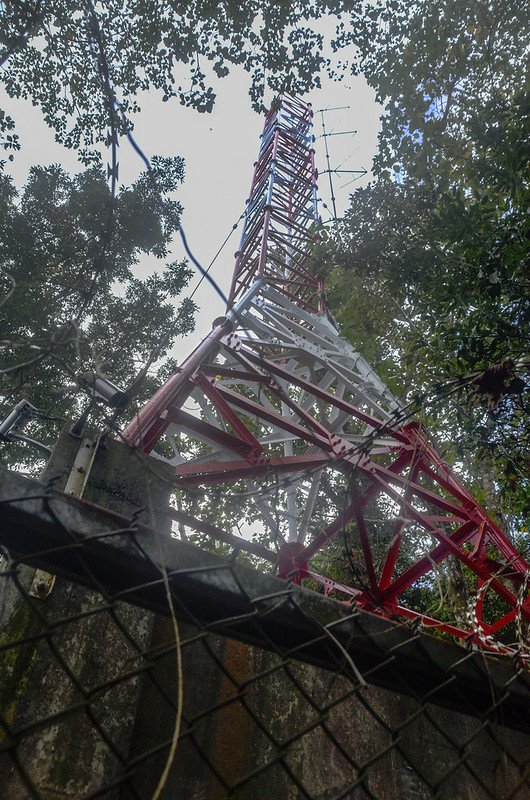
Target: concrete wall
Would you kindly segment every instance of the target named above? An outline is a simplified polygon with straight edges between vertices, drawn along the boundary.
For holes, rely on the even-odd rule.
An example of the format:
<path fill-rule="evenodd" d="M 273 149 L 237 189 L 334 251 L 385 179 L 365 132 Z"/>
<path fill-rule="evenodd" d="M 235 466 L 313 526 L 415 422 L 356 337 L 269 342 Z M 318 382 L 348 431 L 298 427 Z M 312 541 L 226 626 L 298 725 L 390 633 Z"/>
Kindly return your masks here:
<path fill-rule="evenodd" d="M 293 662 L 286 666 L 278 657 L 236 642 L 209 637 L 183 647 L 185 692 L 183 736 L 161 800 L 221 800 L 229 795 L 212 767 L 230 788 L 254 771 L 256 776 L 229 796 L 241 800 L 296 800 L 304 795 L 295 782 L 300 781 L 310 797 L 327 800 L 340 796 L 354 800 L 376 797 L 384 800 L 480 800 L 512 797 L 512 789 L 521 782 L 521 766 L 530 758 L 530 736 L 493 726 L 485 727 L 482 721 L 427 704 L 423 707 L 412 698 L 369 686 L 343 700 L 352 686 L 346 679 L 326 671 Z M 150 745 L 170 739 L 174 718 L 166 718 L 162 729 L 157 728 L 156 692 L 151 693 L 137 722 Z M 145 762 L 141 773 L 132 782 L 140 800 L 150 800 L 167 756 L 167 749 Z M 171 655 L 158 667 L 176 696 L 176 670 Z M 347 791 L 357 774 L 352 761 L 360 768 L 364 767 L 362 785 Z M 282 760 L 277 760 L 280 745 L 299 735 L 304 729 L 308 732 L 285 749 Z M 315 724 L 323 718 L 319 710 L 336 699 L 337 703 L 325 716 L 325 726 Z M 519 800 L 530 797 L 530 788 L 524 784 L 513 796 Z M 119 800 L 131 800 L 134 793 L 124 788 Z M 448 739 L 437 730 L 437 726 L 447 733 Z M 182 630 L 184 639 L 191 631 Z M 215 661 L 222 661 L 224 672 Z"/>
<path fill-rule="evenodd" d="M 127 757 L 135 718 L 142 677 L 129 677 L 121 681 L 118 676 L 127 674 L 146 663 L 139 651 L 148 652 L 155 615 L 122 602 L 110 602 L 99 594 L 59 579 L 47 599 L 30 598 L 28 594 L 36 570 L 21 565 L 16 572 L 19 583 L 2 581 L 3 593 L 0 614 L 0 644 L 30 638 L 24 645 L 0 653 L 0 713 L 14 730 L 54 714 L 58 715 L 55 721 L 32 734 L 22 736 L 16 752 L 43 800 L 85 797 L 123 769 L 122 759 Z M 156 461 L 154 476 L 149 458 L 134 454 L 123 444 L 111 441 L 98 451 L 84 498 L 129 516 L 136 512 L 147 522 L 169 529 L 169 523 L 161 512 L 169 499 L 169 487 L 156 475 L 169 476 L 166 465 Z M 44 483 L 54 478 L 54 488 L 64 488 L 82 441 L 69 435 L 69 425 L 61 434 L 42 479 Z M 0 754 L 0 798 L 23 800 L 31 796 L 10 756 Z M 98 693 L 96 687 L 117 679 L 110 691 Z M 0 743 L 9 741 L 6 732 L 0 731 Z M 108 798 L 117 797 L 117 788 Z"/>
<path fill-rule="evenodd" d="M 302 785 L 311 797 L 326 800 L 340 796 L 356 800 L 373 796 L 382 800 L 479 800 L 490 797 L 523 800 L 530 797 L 528 786 L 510 793 L 521 779 L 519 767 L 530 757 L 530 736 L 483 726 L 482 721 L 430 706 L 422 707 L 412 699 L 369 686 L 344 700 L 351 686 L 343 677 L 293 662 L 286 665 L 274 655 L 179 624 L 183 658 L 184 710 L 180 743 L 161 798 L 165 800 L 220 800 L 245 777 L 255 772 L 255 777 L 229 795 L 237 800 L 293 800 L 302 796 Z M 15 751 L 43 800 L 80 800 L 116 778 L 116 785 L 103 796 L 105 800 L 150 800 L 164 768 L 175 725 L 178 672 L 172 621 L 58 580 L 48 599 L 25 601 L 20 588 L 29 589 L 34 571 L 24 566 L 19 571 L 20 586 L 5 581 L 0 614 L 0 643 L 26 639 L 24 646 L 0 652 L 0 713 L 14 730 L 57 712 L 57 718 L 22 738 Z M 161 512 L 167 501 L 167 486 L 160 478 L 164 465 L 140 458 L 113 441 L 97 457 L 85 497 L 127 515 L 147 504 L 146 520 L 166 524 Z M 8 754 L 0 755 L 0 799 L 25 800 L 32 796 Z M 65 484 L 79 444 L 65 430 L 58 443 L 45 478 L 58 474 L 60 486 Z M 362 767 L 363 784 L 348 790 L 357 772 Z M 149 657 L 150 670 L 136 677 L 133 672 L 147 663 L 142 653 Z M 0 731 L 0 745 L 9 745 L 9 734 Z M 438 732 L 433 721 L 449 734 L 450 741 Z M 328 705 L 324 726 L 320 709 Z M 96 688 L 115 681 L 102 692 Z"/>

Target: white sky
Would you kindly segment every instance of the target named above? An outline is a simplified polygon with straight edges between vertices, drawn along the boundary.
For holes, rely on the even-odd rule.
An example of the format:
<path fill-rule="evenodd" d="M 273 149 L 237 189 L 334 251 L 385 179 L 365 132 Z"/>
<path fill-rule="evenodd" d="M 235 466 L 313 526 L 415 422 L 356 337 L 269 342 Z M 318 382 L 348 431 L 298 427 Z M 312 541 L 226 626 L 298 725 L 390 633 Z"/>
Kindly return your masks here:
<path fill-rule="evenodd" d="M 135 117 L 134 138 L 147 155 L 179 155 L 185 158 L 186 177 L 177 197 L 184 207 L 182 222 L 191 250 L 202 265 L 207 266 L 243 210 L 250 186 L 253 164 L 256 159 L 263 119 L 251 110 L 248 95 L 249 75 L 240 69 L 233 69 L 227 77 L 216 82 L 217 100 L 212 114 L 201 114 L 180 105 L 178 101 L 163 103 L 156 94 L 145 94 L 140 99 L 141 113 Z M 357 129 L 357 135 L 336 135 L 328 139 L 332 168 L 370 169 L 376 149 L 381 109 L 362 77 L 336 82 L 323 79 L 323 88 L 307 96 L 315 111 L 323 107 L 350 105 L 350 109 L 330 112 L 326 117 L 327 132 Z M 60 163 L 70 172 L 82 170 L 75 153 L 55 143 L 53 134 L 44 123 L 40 112 L 29 103 L 0 97 L 4 107 L 15 119 L 22 148 L 8 168 L 18 186 L 22 185 L 32 164 Z M 194 333 L 188 339 L 178 341 L 175 356 L 180 362 L 209 330 L 213 319 L 224 312 L 223 302 L 204 280 L 194 298 L 200 308 Z M 234 256 L 242 230 L 238 227 L 209 273 L 227 293 L 231 278 Z M 129 184 L 143 170 L 143 163 L 124 139 L 119 150 L 119 184 Z M 339 187 L 356 176 L 336 176 L 334 181 L 339 216 L 347 206 L 350 192 L 367 182 L 369 175 L 344 188 Z M 327 175 L 320 175 L 319 194 L 331 209 Z M 317 166 L 321 172 L 326 169 L 323 142 L 320 137 L 316 142 Z M 162 266 L 155 258 L 142 261 L 142 272 L 147 273 Z M 180 242 L 175 241 L 171 258 L 185 257 Z M 321 134 L 320 115 L 315 115 L 315 136 Z M 200 276 L 193 277 L 186 294 L 192 291 Z M 329 219 L 329 213 L 321 206 L 320 212 L 324 220 Z"/>

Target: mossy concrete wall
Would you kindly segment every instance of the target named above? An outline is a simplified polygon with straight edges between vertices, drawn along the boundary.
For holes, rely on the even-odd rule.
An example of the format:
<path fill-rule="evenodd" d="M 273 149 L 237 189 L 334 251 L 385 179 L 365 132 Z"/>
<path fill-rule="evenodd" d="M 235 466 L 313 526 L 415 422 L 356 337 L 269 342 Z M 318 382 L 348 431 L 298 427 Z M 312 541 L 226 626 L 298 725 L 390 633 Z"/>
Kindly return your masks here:
<path fill-rule="evenodd" d="M 30 639 L 24 645 L 4 651 L 1 655 L 0 710 L 14 731 L 57 713 L 56 720 L 22 737 L 16 752 L 43 800 L 84 797 L 104 784 L 123 769 L 122 760 L 128 753 L 142 679 L 137 676 L 120 681 L 119 676 L 133 671 L 145 663 L 141 653 L 148 653 L 154 622 L 153 614 L 122 602 L 109 602 L 99 594 L 59 579 L 47 599 L 31 598 L 28 593 L 36 570 L 20 566 L 17 571 L 19 583 L 2 581 L 4 589 L 0 613 L 0 643 Z M 166 465 L 132 451 L 123 444 L 111 440 L 97 451 L 83 498 L 130 517 L 136 514 L 147 523 L 169 531 L 170 523 L 162 511 L 169 501 L 170 471 Z M 42 479 L 45 484 L 53 478 L 55 488 L 64 488 L 82 440 L 71 436 L 67 425 L 57 442 Z M 31 796 L 8 754 L 0 757 L 0 798 L 23 800 Z M 110 691 L 98 691 L 98 687 L 117 680 Z M 108 800 L 117 796 L 117 790 L 107 795 Z"/>
<path fill-rule="evenodd" d="M 318 800 L 341 796 L 355 800 L 372 796 L 386 800 L 477 800 L 506 797 L 520 778 L 518 765 L 530 757 L 530 736 L 484 725 L 481 721 L 369 686 L 340 701 L 352 687 L 343 677 L 297 663 L 284 664 L 275 655 L 181 625 L 184 695 L 183 735 L 160 800 L 220 800 L 246 776 L 255 775 L 229 795 L 237 800 L 293 800 L 303 796 L 297 782 Z M 27 639 L 24 646 L 3 651 L 1 660 L 0 705 L 3 716 L 15 730 L 56 713 L 55 719 L 21 737 L 16 752 L 43 800 L 80 800 L 115 779 L 117 784 L 104 795 L 104 800 L 150 800 L 164 768 L 175 726 L 178 688 L 175 635 L 171 621 L 59 580 L 47 600 L 24 599 L 34 572 L 25 566 L 19 573 L 20 587 L 6 583 L 0 614 L 0 643 Z M 146 522 L 167 525 L 162 511 L 168 500 L 165 466 L 132 453 L 123 445 L 109 441 L 108 449 L 99 451 L 84 497 L 127 515 L 142 509 Z M 64 430 L 43 480 L 58 475 L 58 485 L 64 487 L 80 443 Z M 0 799 L 28 800 L 31 796 L 9 755 L 0 756 Z M 145 665 L 145 654 L 152 656 L 150 673 L 130 678 L 136 669 Z M 127 783 L 119 783 L 130 761 L 138 764 Z M 350 789 L 356 773 L 353 763 L 362 769 L 362 783 Z M 512 800 L 523 800 L 530 796 L 524 785 Z M 318 709 L 328 706 L 324 720 Z M 278 759 L 278 746 L 285 745 Z"/>
<path fill-rule="evenodd" d="M 234 787 L 247 776 L 255 775 L 228 795 L 236 800 L 296 800 L 304 796 L 297 782 L 304 786 L 309 796 L 323 800 L 342 797 L 348 800 L 433 800 L 500 800 L 509 797 L 525 800 L 530 792 L 524 784 L 512 794 L 522 777 L 520 766 L 530 760 L 530 736 L 503 728 L 484 725 L 483 721 L 369 685 L 352 694 L 350 682 L 341 676 L 296 662 L 285 664 L 276 656 L 237 642 L 210 636 L 184 646 L 184 710 L 181 742 L 160 800 L 223 800 L 228 797 L 226 786 Z M 151 687 L 143 697 L 143 710 L 135 722 L 152 747 L 170 742 L 175 715 L 157 717 L 157 692 Z M 134 793 L 124 787 L 119 800 L 151 800 L 168 753 L 167 745 L 146 761 L 134 780 Z M 158 664 L 157 674 L 175 699 L 177 691 L 177 673 L 172 655 Z M 353 764 L 361 769 L 362 783 L 349 789 L 358 774 Z M 184 639 L 194 633 L 186 627 L 180 632 Z"/>

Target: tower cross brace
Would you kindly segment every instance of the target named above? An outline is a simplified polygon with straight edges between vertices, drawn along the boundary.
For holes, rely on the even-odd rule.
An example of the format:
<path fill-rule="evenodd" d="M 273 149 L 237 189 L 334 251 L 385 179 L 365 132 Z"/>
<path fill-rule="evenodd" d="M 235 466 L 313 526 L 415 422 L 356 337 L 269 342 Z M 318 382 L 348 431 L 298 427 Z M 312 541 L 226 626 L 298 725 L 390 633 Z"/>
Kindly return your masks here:
<path fill-rule="evenodd" d="M 419 422 L 404 422 L 403 406 L 354 346 L 340 334 L 326 304 L 324 283 L 311 257 L 319 237 L 317 187 L 311 105 L 284 95 L 266 115 L 225 316 L 214 321 L 212 330 L 123 430 L 123 439 L 174 465 L 177 500 L 169 512 L 181 528 L 245 550 L 284 577 L 306 584 L 385 617 L 401 617 L 500 653 L 515 652 L 507 639 L 530 617 L 527 584 L 529 565 L 494 521 L 489 517 L 432 445 Z M 447 563 L 458 564 L 468 577 L 469 609 L 451 619 L 447 611 L 421 606 L 422 589 L 436 586 Z"/>

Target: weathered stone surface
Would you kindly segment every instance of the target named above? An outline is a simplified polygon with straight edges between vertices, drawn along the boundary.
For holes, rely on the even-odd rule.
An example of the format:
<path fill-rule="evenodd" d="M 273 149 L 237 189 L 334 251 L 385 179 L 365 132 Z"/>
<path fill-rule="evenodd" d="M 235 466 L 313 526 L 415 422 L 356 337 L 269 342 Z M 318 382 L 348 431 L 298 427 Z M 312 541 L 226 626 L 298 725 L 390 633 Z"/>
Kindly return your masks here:
<path fill-rule="evenodd" d="M 143 522 L 162 531 L 170 531 L 171 523 L 164 510 L 168 506 L 173 470 L 166 464 L 109 437 L 99 448 L 83 496 L 87 500 L 126 516 L 136 515 Z M 85 439 L 94 440 L 96 435 L 95 431 L 85 431 L 81 439 L 70 435 L 71 424 L 67 424 L 61 433 L 55 445 L 50 459 L 41 479 L 44 483 L 53 479 L 55 488 L 64 489 L 78 451 Z"/>
<path fill-rule="evenodd" d="M 179 624 L 179 637 L 182 643 L 184 700 L 181 740 L 161 800 L 219 800 L 228 796 L 227 787 L 236 787 L 229 796 L 238 800 L 294 800 L 306 794 L 317 800 L 379 798 L 383 800 L 477 800 L 508 797 L 524 800 L 530 795 L 521 772 L 530 755 L 530 737 L 449 711 L 371 685 L 351 694 L 352 684 L 344 676 L 292 661 L 284 663 L 279 656 Z M 101 796 L 107 800 L 150 800 L 164 768 L 175 726 L 179 674 L 175 652 L 175 632 L 170 620 L 152 615 L 138 608 L 115 602 L 108 604 L 104 597 L 59 580 L 47 601 L 22 599 L 33 572 L 26 567 L 19 569 L 17 581 L 5 579 L 0 644 L 27 639 L 24 646 L 1 650 L 0 712 L 14 732 L 57 713 L 44 727 L 26 730 L 16 748 L 17 757 L 43 800 L 80 800 L 116 779 L 116 785 Z M 144 491 L 160 509 L 166 500 L 153 497 L 155 484 L 147 462 L 133 471 L 135 478 L 120 495 L 120 476 L 129 476 L 128 452 L 115 446 L 97 462 L 87 497 L 128 515 L 142 501 L 142 481 L 148 481 Z M 0 758 L 0 798 L 23 800 L 31 797 L 9 753 Z M 64 438 L 52 464 L 64 485 L 78 444 Z M 2 732 L 0 744 L 9 744 L 9 733 Z"/>
<path fill-rule="evenodd" d="M 183 735 L 161 799 L 221 800 L 228 797 L 227 786 L 232 788 L 249 775 L 256 775 L 229 795 L 237 800 L 297 800 L 305 794 L 317 800 L 330 800 L 339 796 L 352 800 L 375 798 L 386 800 L 483 800 L 508 797 L 521 779 L 520 766 L 530 757 L 530 736 L 494 726 L 484 726 L 482 721 L 368 685 L 351 695 L 351 683 L 342 676 L 295 662 L 285 664 L 278 656 L 213 636 L 184 645 L 184 698 Z M 135 793 L 124 789 L 119 800 L 151 800 L 169 750 L 167 746 L 146 761 L 131 782 Z M 174 715 L 158 722 L 156 692 L 149 691 L 142 699 L 150 698 L 137 722 L 151 747 L 168 743 L 173 733 Z M 172 696 L 176 697 L 177 671 L 171 655 L 157 672 L 160 678 L 164 673 Z M 530 795 L 525 784 L 514 796 L 522 800 Z M 193 635 L 188 627 L 180 631 L 184 639 Z"/>
<path fill-rule="evenodd" d="M 2 679 L 0 691 L 0 711 L 14 732 L 54 713 L 59 715 L 54 723 L 23 737 L 16 750 L 18 757 L 43 800 L 84 797 L 106 783 L 121 770 L 130 745 L 142 677 L 129 676 L 146 662 L 140 653 L 148 652 L 154 614 L 121 602 L 109 603 L 99 594 L 58 578 L 52 593 L 43 601 L 20 592 L 21 587 L 28 592 L 35 570 L 21 565 L 16 570 L 20 588 L 14 581 L 2 581 L 3 594 L 0 612 L 0 642 L 15 642 L 26 637 L 37 637 L 23 646 L 4 651 L 0 656 Z M 163 513 L 169 497 L 169 484 L 159 478 L 170 477 L 166 465 L 136 454 L 120 442 L 111 441 L 97 452 L 84 497 L 127 516 L 135 514 L 152 524 L 169 529 L 170 523 Z M 53 478 L 56 489 L 64 488 L 81 442 L 70 435 L 68 425 L 59 438 L 42 478 L 44 484 Z M 1 798 L 24 800 L 30 796 L 9 754 L 0 758 Z M 99 693 L 97 688 L 115 681 L 109 690 Z M 109 800 L 117 794 L 115 790 L 107 794 Z"/>

